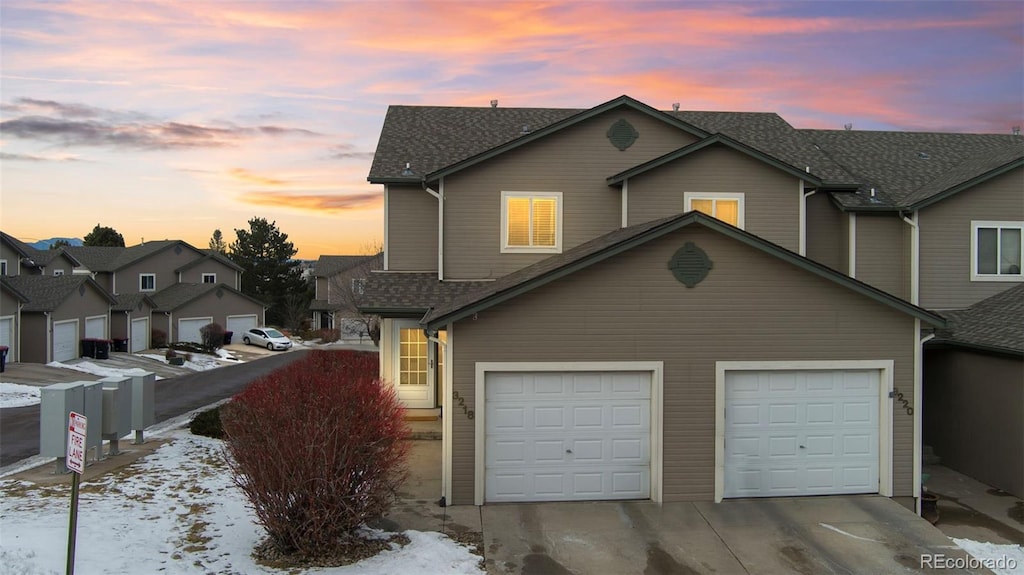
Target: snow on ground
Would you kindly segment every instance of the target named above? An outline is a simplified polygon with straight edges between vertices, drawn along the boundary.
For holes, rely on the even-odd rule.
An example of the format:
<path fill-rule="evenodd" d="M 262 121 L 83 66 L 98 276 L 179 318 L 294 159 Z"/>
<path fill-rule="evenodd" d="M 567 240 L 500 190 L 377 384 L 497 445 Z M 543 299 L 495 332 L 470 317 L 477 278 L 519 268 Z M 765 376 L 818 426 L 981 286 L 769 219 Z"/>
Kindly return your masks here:
<path fill-rule="evenodd" d="M 244 497 L 233 483 L 221 456 L 221 441 L 192 435 L 186 430 L 176 430 L 167 435 L 174 440 L 138 462 L 81 486 L 76 549 L 76 570 L 83 573 L 127 574 L 148 573 L 189 574 L 221 573 L 226 574 L 289 573 L 256 564 L 250 553 L 263 536 Z M 4 527 L 0 533 L 0 574 L 43 574 L 64 573 L 71 477 L 65 484 L 49 487 L 12 479 L 0 480 L 0 513 Z M 406 531 L 410 544 L 345 567 L 308 570 L 319 575 L 450 574 L 483 575 L 479 565 L 480 557 L 440 533 Z"/>
<path fill-rule="evenodd" d="M 985 542 L 979 542 L 967 539 L 951 538 L 957 545 L 969 553 L 975 558 L 982 561 L 982 565 L 990 569 L 997 575 L 1016 575 L 1024 572 L 1024 548 L 1019 545 L 1010 544 L 1004 545 Z"/>
<path fill-rule="evenodd" d="M 40 388 L 34 386 L 11 383 L 0 383 L 0 408 L 19 407 L 40 404 Z"/>

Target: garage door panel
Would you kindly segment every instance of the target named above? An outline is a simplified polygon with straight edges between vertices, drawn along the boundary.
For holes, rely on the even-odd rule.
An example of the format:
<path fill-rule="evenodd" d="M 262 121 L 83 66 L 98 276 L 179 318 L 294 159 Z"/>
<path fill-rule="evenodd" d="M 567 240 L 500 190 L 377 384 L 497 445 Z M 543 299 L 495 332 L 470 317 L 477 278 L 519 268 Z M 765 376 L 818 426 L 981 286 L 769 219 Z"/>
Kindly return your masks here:
<path fill-rule="evenodd" d="M 147 349 L 150 335 L 149 318 L 140 318 L 132 320 L 131 325 L 131 352 L 136 353 Z"/>
<path fill-rule="evenodd" d="M 568 464 L 601 466 L 612 465 L 648 465 L 650 461 L 650 440 L 648 435 L 635 434 L 631 436 L 618 435 L 614 437 L 598 436 L 583 437 L 551 438 L 545 435 L 533 436 L 523 436 L 511 439 L 489 436 L 486 443 L 485 461 L 487 466 L 496 468 L 524 466 L 541 467 L 560 466 Z"/>
<path fill-rule="evenodd" d="M 641 499 L 649 497 L 650 474 L 648 470 L 627 468 L 594 470 L 569 468 L 555 471 L 525 469 L 502 471 L 489 474 L 486 486 L 486 500 L 490 502 L 533 501 L 596 500 Z"/>
<path fill-rule="evenodd" d="M 78 356 L 78 325 L 77 321 L 73 321 L 62 323 L 53 323 L 53 361 L 61 362 L 73 359 Z"/>
<path fill-rule="evenodd" d="M 741 372 L 728 374 L 726 381 L 725 456 L 725 497 L 750 497 L 839 493 L 878 493 L 879 423 L 879 378 L 877 370 L 823 372 L 815 371 Z"/>

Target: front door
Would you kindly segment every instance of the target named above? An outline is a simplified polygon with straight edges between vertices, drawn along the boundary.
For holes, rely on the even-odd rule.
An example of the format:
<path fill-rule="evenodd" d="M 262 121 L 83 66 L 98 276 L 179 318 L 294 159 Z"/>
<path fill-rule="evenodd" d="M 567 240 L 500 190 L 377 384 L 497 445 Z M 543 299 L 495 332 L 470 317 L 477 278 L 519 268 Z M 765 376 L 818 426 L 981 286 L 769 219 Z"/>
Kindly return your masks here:
<path fill-rule="evenodd" d="M 430 344 L 421 326 L 416 322 L 395 321 L 395 356 L 397 363 L 394 367 L 394 379 L 397 383 L 399 398 L 407 408 L 433 408 L 435 404 L 435 381 L 430 364 L 428 351 Z"/>

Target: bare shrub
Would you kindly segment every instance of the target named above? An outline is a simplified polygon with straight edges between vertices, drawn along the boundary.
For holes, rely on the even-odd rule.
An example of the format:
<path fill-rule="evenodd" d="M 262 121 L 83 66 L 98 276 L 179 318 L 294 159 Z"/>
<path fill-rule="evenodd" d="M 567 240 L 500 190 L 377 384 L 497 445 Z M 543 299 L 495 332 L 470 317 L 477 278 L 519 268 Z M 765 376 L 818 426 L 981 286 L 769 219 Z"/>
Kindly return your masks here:
<path fill-rule="evenodd" d="M 403 410 L 394 387 L 379 380 L 376 354 L 347 351 L 313 351 L 306 357 L 257 380 L 220 410 L 233 479 L 251 503 L 272 545 L 283 553 L 311 557 L 329 555 L 332 549 L 350 540 L 356 527 L 387 512 L 406 476 L 407 430 Z"/>
<path fill-rule="evenodd" d="M 205 351 L 211 353 L 223 347 L 225 330 L 220 324 L 214 322 L 206 325 L 200 328 L 200 332 L 202 341 L 202 346 Z"/>

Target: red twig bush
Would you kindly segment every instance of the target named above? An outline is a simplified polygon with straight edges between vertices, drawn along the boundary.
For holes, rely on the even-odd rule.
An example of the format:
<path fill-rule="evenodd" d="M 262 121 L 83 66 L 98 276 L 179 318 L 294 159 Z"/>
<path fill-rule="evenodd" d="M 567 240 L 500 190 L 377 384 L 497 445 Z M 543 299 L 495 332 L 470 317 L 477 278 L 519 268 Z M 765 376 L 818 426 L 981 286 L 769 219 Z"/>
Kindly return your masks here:
<path fill-rule="evenodd" d="M 379 380 L 377 354 L 348 351 L 312 351 L 304 358 L 259 379 L 221 408 L 221 420 L 234 481 L 246 495 L 274 547 L 283 553 L 319 557 L 348 541 L 356 527 L 387 512 L 406 476 L 407 428 L 395 388 Z"/>

